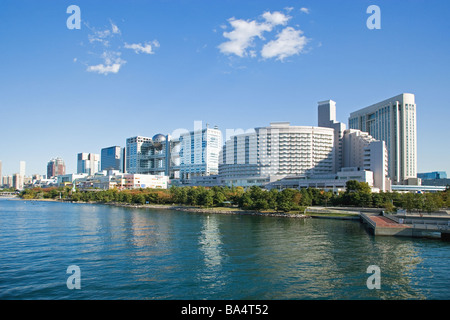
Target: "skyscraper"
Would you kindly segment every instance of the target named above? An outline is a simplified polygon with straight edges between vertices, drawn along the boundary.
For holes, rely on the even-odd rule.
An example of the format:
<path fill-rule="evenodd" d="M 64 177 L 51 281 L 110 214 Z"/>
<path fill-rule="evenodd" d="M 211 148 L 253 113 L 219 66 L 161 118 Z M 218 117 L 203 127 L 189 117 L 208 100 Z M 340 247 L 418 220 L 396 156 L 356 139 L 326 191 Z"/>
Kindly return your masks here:
<path fill-rule="evenodd" d="M 180 150 L 179 154 L 180 160 L 180 178 L 183 180 L 201 176 L 217 175 L 219 172 L 219 156 L 222 146 L 222 133 L 217 127 L 213 128 L 207 128 L 199 129 L 189 132 L 182 133 L 179 138 L 180 144 Z"/>
<path fill-rule="evenodd" d="M 318 102 L 318 126 L 321 127 L 331 128 L 334 129 L 335 136 L 334 137 L 335 158 L 334 171 L 337 172 L 343 165 L 343 140 L 344 132 L 346 129 L 346 124 L 336 121 L 336 102 L 332 100 L 325 100 L 327 101 Z"/>
<path fill-rule="evenodd" d="M 119 146 L 114 146 L 110 147 L 101 149 L 101 170 L 116 170 L 123 171 L 122 164 L 122 148 Z"/>
<path fill-rule="evenodd" d="M 20 161 L 19 166 L 19 174 L 23 177 L 25 176 L 26 172 L 26 162 L 24 161 Z"/>
<path fill-rule="evenodd" d="M 415 98 L 414 94 L 404 93 L 399 95 L 351 113 L 349 119 L 349 129 L 357 129 L 369 133 L 374 139 L 385 141 L 389 156 L 389 176 L 394 184 L 407 184 L 408 180 L 417 178 L 417 151 L 416 110 Z"/>
<path fill-rule="evenodd" d="M 23 190 L 24 186 L 24 176 L 19 173 L 14 173 L 12 177 L 12 187 L 17 190 Z"/>
<path fill-rule="evenodd" d="M 89 153 L 79 153 L 77 157 L 77 173 L 85 173 L 89 175 L 93 175 L 100 170 L 100 156 L 99 154 Z"/>
<path fill-rule="evenodd" d="M 64 175 L 65 173 L 65 164 L 64 160 L 59 157 L 52 159 L 48 162 L 47 167 L 47 178 L 50 178 L 55 177 L 59 175 Z"/>

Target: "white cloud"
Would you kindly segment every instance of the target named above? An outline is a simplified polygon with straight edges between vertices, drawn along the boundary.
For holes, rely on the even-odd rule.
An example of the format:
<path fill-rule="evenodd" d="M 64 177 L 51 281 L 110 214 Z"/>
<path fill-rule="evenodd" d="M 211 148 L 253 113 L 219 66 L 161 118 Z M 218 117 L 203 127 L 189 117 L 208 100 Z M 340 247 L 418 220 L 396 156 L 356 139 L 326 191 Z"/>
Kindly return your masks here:
<path fill-rule="evenodd" d="M 121 34 L 121 32 L 117 25 L 116 25 L 110 20 L 111 27 L 110 29 L 100 30 L 95 30 L 95 29 L 88 26 L 88 27 L 92 32 L 92 33 L 88 35 L 89 42 L 91 43 L 98 42 L 102 44 L 107 47 L 110 45 L 110 39 L 111 39 L 116 35 Z"/>
<path fill-rule="evenodd" d="M 284 10 L 289 13 L 290 12 L 295 8 L 293 7 L 285 7 Z"/>
<path fill-rule="evenodd" d="M 158 47 L 160 46 L 158 40 L 157 42 L 156 40 L 151 43 L 144 43 L 144 45 L 140 44 L 142 43 L 133 44 L 129 44 L 125 43 L 124 48 L 129 49 L 131 49 L 135 51 L 135 53 L 140 54 L 138 53 L 154 54 L 153 47 Z"/>
<path fill-rule="evenodd" d="M 104 62 L 103 64 L 94 65 L 92 66 L 88 66 L 87 71 L 90 72 L 95 72 L 97 73 L 106 75 L 110 73 L 114 73 L 114 74 L 118 73 L 122 65 L 126 63 L 126 61 L 120 58 L 121 53 L 119 52 L 115 52 L 105 51 L 102 55 Z"/>
<path fill-rule="evenodd" d="M 287 57 L 301 53 L 308 41 L 306 37 L 302 35 L 303 31 L 295 29 L 291 27 L 287 27 L 277 34 L 277 39 L 271 41 L 264 45 L 261 54 L 263 58 L 275 58 L 282 61 Z"/>
<path fill-rule="evenodd" d="M 123 65 L 127 62 L 121 58 L 121 54 L 124 49 L 132 49 L 135 53 L 154 54 L 154 50 L 160 46 L 159 42 L 157 40 L 141 43 L 136 43 L 128 44 L 122 40 L 121 31 L 117 25 L 110 19 L 109 21 L 110 25 L 102 30 L 99 30 L 90 26 L 87 22 L 83 22 L 89 30 L 88 38 L 90 46 L 88 53 L 96 55 L 101 58 L 100 61 L 86 63 L 86 71 L 105 75 L 118 73 Z M 94 44 L 101 43 L 101 52 L 95 52 L 100 48 L 94 48 Z M 74 62 L 78 61 L 74 58 Z"/>
<path fill-rule="evenodd" d="M 110 73 L 118 73 L 119 70 L 122 64 L 118 63 L 114 63 L 116 64 L 108 65 L 101 64 L 93 66 L 88 66 L 87 71 L 90 72 L 97 72 L 97 73 L 106 75 Z"/>
<path fill-rule="evenodd" d="M 310 10 L 307 8 L 304 7 L 299 10 L 302 12 L 308 14 L 310 13 Z"/>
<path fill-rule="evenodd" d="M 247 56 L 247 48 L 251 47 L 255 38 L 264 39 L 263 33 L 272 31 L 273 27 L 277 25 L 285 25 L 290 18 L 287 16 L 279 12 L 265 12 L 262 16 L 266 22 L 259 22 L 255 20 L 246 20 L 231 18 L 228 21 L 233 28 L 233 30 L 229 32 L 223 32 L 223 36 L 230 40 L 220 44 L 218 47 L 223 54 L 234 54 L 240 57 Z M 254 53 L 249 55 L 253 57 Z"/>
<path fill-rule="evenodd" d="M 228 20 L 230 24 L 234 29 L 233 31 L 223 33 L 223 36 L 230 40 L 219 45 L 219 48 L 222 53 L 229 54 L 234 54 L 240 57 L 246 56 L 246 49 L 251 46 L 255 37 L 262 38 L 262 33 L 265 31 L 270 31 L 271 29 L 270 25 L 266 24 L 262 24 L 255 21 L 236 20 L 234 17 Z"/>
<path fill-rule="evenodd" d="M 107 30 L 100 31 L 96 31 L 94 30 L 93 34 L 89 34 L 88 37 L 89 42 L 91 43 L 98 42 L 102 44 L 107 47 L 109 46 L 109 41 L 108 39 L 111 35 L 111 31 L 107 29 Z"/>
<path fill-rule="evenodd" d="M 262 16 L 267 22 L 273 26 L 280 25 L 286 25 L 286 24 L 291 17 L 284 15 L 284 14 L 277 11 L 276 11 L 272 13 L 270 12 L 265 12 Z"/>
<path fill-rule="evenodd" d="M 121 32 L 117 25 L 116 25 L 110 20 L 111 27 L 113 34 L 121 34 Z"/>

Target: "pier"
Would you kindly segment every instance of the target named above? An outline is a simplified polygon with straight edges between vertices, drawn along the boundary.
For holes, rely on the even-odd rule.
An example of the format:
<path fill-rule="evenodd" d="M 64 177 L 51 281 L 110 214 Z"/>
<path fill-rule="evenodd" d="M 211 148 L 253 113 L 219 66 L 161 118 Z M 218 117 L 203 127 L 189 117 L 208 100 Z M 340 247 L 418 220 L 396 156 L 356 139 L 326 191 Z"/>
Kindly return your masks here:
<path fill-rule="evenodd" d="M 427 214 L 423 215 L 392 215 L 388 214 L 378 215 L 366 213 L 360 213 L 361 220 L 368 228 L 371 233 L 376 236 L 394 236 L 417 237 L 427 237 L 432 236 L 439 237 L 444 240 L 450 240 L 450 216 L 447 214 L 431 215 Z"/>

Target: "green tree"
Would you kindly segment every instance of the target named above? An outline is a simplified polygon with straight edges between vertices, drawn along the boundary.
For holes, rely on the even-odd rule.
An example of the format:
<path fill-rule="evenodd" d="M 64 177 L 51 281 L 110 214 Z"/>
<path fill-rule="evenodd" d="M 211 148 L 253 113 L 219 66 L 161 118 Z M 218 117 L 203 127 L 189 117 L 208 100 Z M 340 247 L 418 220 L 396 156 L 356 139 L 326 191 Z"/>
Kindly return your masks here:
<path fill-rule="evenodd" d="M 126 191 L 122 191 L 120 194 L 120 198 L 121 202 L 128 203 L 132 203 L 132 196 L 130 192 Z"/>
<path fill-rule="evenodd" d="M 224 191 L 225 190 L 219 189 L 214 189 L 214 187 L 212 191 L 213 193 L 213 201 L 214 205 L 218 206 L 223 204 L 227 199 L 226 195 Z"/>
<path fill-rule="evenodd" d="M 401 198 L 401 207 L 408 211 L 408 212 L 412 212 L 412 211 L 415 207 L 414 199 L 414 195 L 411 193 L 405 193 Z"/>
<path fill-rule="evenodd" d="M 253 201 L 250 195 L 250 193 L 246 192 L 244 192 L 242 196 L 239 198 L 238 203 L 240 208 L 245 209 L 252 209 L 253 207 Z"/>
<path fill-rule="evenodd" d="M 441 195 L 436 193 L 426 193 L 425 196 L 424 206 L 424 210 L 430 213 L 435 212 L 444 207 L 444 202 Z"/>
<path fill-rule="evenodd" d="M 284 212 L 290 212 L 293 206 L 294 205 L 293 200 L 295 193 L 296 192 L 292 189 L 283 189 L 282 191 L 278 193 L 277 198 L 277 209 L 282 211 Z"/>
<path fill-rule="evenodd" d="M 301 197 L 299 205 L 304 206 L 311 206 L 312 204 L 312 200 L 308 191 L 306 188 L 302 188 L 300 191 Z"/>
<path fill-rule="evenodd" d="M 267 200 L 269 209 L 278 210 L 278 195 L 279 193 L 277 189 L 271 189 L 267 194 Z"/>
<path fill-rule="evenodd" d="M 262 198 L 258 198 L 254 203 L 253 205 L 253 209 L 258 210 L 256 211 L 260 211 L 267 210 L 269 207 L 269 205 L 266 199 Z"/>
<path fill-rule="evenodd" d="M 198 205 L 200 193 L 198 188 L 194 187 L 189 187 L 189 188 L 187 192 L 187 204 L 194 206 Z"/>
<path fill-rule="evenodd" d="M 145 196 L 141 193 L 137 193 L 139 194 L 134 194 L 132 197 L 132 199 L 133 203 L 140 204 L 142 205 L 146 203 Z"/>
<path fill-rule="evenodd" d="M 188 188 L 184 187 L 171 186 L 170 190 L 169 191 L 171 197 L 171 201 L 174 203 L 183 204 L 187 204 L 188 200 L 188 196 L 187 189 Z"/>

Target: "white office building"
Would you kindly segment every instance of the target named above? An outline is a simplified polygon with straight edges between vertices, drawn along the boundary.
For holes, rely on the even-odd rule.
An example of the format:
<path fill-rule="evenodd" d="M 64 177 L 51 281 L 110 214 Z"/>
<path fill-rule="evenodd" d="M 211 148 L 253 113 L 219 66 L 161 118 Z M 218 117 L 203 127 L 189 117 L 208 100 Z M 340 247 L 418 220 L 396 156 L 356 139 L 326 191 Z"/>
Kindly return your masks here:
<path fill-rule="evenodd" d="M 351 113 L 349 119 L 349 129 L 358 129 L 368 133 L 375 139 L 384 141 L 388 150 L 389 160 L 389 176 L 394 184 L 407 184 L 411 181 L 417 181 L 417 154 L 416 107 L 414 94 L 405 93 L 399 95 Z"/>
<path fill-rule="evenodd" d="M 17 190 L 23 190 L 24 188 L 24 175 L 23 175 L 19 173 L 14 173 L 12 177 L 12 187 Z"/>
<path fill-rule="evenodd" d="M 100 171 L 100 156 L 99 154 L 89 153 L 79 153 L 77 157 L 77 173 L 79 174 L 83 174 L 93 175 L 97 172 Z"/>
<path fill-rule="evenodd" d="M 141 188 L 162 189 L 167 189 L 169 184 L 169 177 L 162 175 L 135 174 L 127 173 L 122 173 L 117 170 L 107 170 L 86 179 L 86 182 L 89 187 L 91 184 L 94 189 L 101 189 L 106 190 L 116 188 L 120 190 L 125 189 L 137 189 Z"/>
<path fill-rule="evenodd" d="M 169 184 L 169 176 L 155 175 L 133 174 L 123 174 L 121 183 L 121 187 L 127 189 L 149 188 L 154 189 L 167 189 Z"/>
<path fill-rule="evenodd" d="M 334 131 L 334 140 L 335 156 L 334 171 L 337 172 L 343 165 L 343 136 L 346 129 L 346 124 L 336 121 L 336 102 L 332 100 L 327 100 L 325 101 L 318 102 L 318 126 L 323 127 L 332 128 Z"/>
<path fill-rule="evenodd" d="M 222 133 L 217 127 L 213 128 L 205 127 L 207 128 L 199 129 L 189 132 L 181 133 L 178 139 L 179 143 L 179 171 L 181 180 L 187 180 L 196 177 L 213 175 L 217 175 L 219 172 L 219 157 L 222 146 Z"/>
<path fill-rule="evenodd" d="M 388 154 L 385 142 L 375 139 L 367 133 L 359 130 L 349 129 L 344 131 L 343 144 L 343 168 L 355 167 L 365 171 L 371 171 L 373 174 L 373 187 L 383 192 L 390 191 L 391 185 L 388 176 Z"/>
<path fill-rule="evenodd" d="M 276 122 L 267 127 L 255 128 L 254 132 L 232 136 L 225 144 L 222 151 L 220 163 L 220 176 L 223 182 L 228 185 L 261 185 L 286 176 L 310 176 L 320 174 L 331 174 L 335 172 L 334 129 L 328 128 L 301 126 L 291 126 L 289 122 Z"/>

